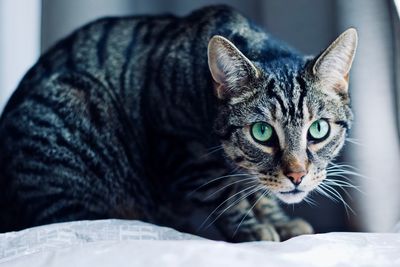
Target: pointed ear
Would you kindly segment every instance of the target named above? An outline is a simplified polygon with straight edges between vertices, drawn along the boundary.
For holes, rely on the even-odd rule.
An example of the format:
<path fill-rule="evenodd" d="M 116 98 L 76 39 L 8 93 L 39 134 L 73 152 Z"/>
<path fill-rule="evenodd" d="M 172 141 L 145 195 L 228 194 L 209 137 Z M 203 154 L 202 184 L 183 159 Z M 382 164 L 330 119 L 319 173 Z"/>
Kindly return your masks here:
<path fill-rule="evenodd" d="M 336 93 L 343 94 L 347 94 L 349 73 L 355 54 L 358 40 L 357 32 L 354 28 L 350 28 L 341 34 L 315 61 L 312 71 L 313 73 L 321 83 L 321 88 L 332 88 Z"/>
<path fill-rule="evenodd" d="M 232 98 L 236 97 L 236 98 L 252 93 L 247 85 L 254 79 L 258 77 L 259 73 L 257 69 L 251 61 L 242 54 L 230 41 L 223 37 L 216 35 L 211 38 L 208 45 L 208 63 L 211 74 L 215 84 L 216 96 L 221 99 Z"/>

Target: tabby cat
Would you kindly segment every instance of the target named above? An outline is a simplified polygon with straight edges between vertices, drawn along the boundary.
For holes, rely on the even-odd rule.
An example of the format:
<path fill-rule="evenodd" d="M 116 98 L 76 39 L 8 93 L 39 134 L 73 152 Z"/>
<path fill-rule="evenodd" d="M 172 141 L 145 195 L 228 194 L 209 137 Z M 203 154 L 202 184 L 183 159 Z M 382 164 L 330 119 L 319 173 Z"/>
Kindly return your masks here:
<path fill-rule="evenodd" d="M 346 133 L 353 117 L 349 105 L 348 78 L 357 43 L 357 32 L 353 29 L 347 30 L 316 58 L 304 56 L 280 41 L 274 39 L 244 16 L 227 6 L 211 6 L 196 11 L 185 17 L 166 15 L 100 19 L 79 29 L 50 49 L 26 75 L 6 106 L 0 121 L 0 231 L 7 231 L 56 222 L 89 219 L 113 218 L 138 219 L 201 235 L 212 225 L 226 240 L 234 242 L 257 240 L 284 240 L 296 235 L 312 233 L 312 227 L 302 219 L 289 218 L 279 207 L 279 200 L 288 203 L 300 202 L 325 179 L 327 165 L 338 153 L 345 141 Z"/>

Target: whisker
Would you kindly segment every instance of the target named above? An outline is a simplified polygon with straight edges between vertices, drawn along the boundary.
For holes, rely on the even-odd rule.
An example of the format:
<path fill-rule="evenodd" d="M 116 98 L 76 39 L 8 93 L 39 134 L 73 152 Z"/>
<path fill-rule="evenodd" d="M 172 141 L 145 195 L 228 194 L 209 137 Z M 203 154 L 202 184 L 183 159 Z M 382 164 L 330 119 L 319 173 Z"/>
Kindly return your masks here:
<path fill-rule="evenodd" d="M 313 206 L 317 207 L 318 205 L 319 204 L 315 201 L 309 196 L 308 196 L 304 198 L 304 201 L 311 206 Z"/>
<path fill-rule="evenodd" d="M 253 185 L 238 192 L 234 194 L 228 198 L 216 207 L 207 217 L 199 227 L 198 230 L 202 229 L 205 224 L 216 211 L 228 201 L 236 196 L 245 192 L 246 192 L 243 197 L 242 195 L 239 199 L 234 200 L 228 207 L 224 209 L 222 213 L 221 213 L 210 223 L 204 228 L 206 228 L 210 227 L 224 212 L 233 206 L 238 203 L 245 198 L 255 192 L 259 190 L 260 186 L 261 185 Z"/>
<path fill-rule="evenodd" d="M 240 177 L 247 176 L 247 177 L 252 176 L 249 174 L 228 174 L 230 175 L 226 175 L 215 178 L 201 185 L 195 189 L 191 191 L 188 195 L 189 196 L 190 196 L 198 190 L 208 185 L 213 182 L 226 178 Z"/>
<path fill-rule="evenodd" d="M 335 176 L 337 175 L 332 175 L 334 176 L 327 176 L 327 178 L 325 178 L 325 181 L 336 182 L 340 183 L 344 185 L 355 187 L 358 187 L 354 185 L 348 181 L 345 180 L 335 179 L 332 178 L 341 177 L 341 175 Z"/>
<path fill-rule="evenodd" d="M 326 197 L 331 200 L 335 202 L 338 202 L 338 200 L 334 198 L 326 192 L 325 191 L 323 187 L 322 189 L 321 183 L 319 187 L 317 187 L 315 191 Z"/>
<path fill-rule="evenodd" d="M 328 174 L 339 174 L 343 175 L 343 174 L 347 175 L 351 175 L 356 177 L 358 178 L 369 179 L 371 179 L 361 174 L 351 171 L 338 171 L 334 170 L 336 171 L 329 171 Z"/>
<path fill-rule="evenodd" d="M 238 183 L 246 181 L 251 180 L 251 182 L 255 181 L 256 183 L 257 179 L 258 178 L 252 177 L 248 177 L 250 178 L 241 179 L 233 182 L 226 185 L 225 185 L 209 195 L 204 199 L 206 200 L 210 198 L 214 195 L 228 187 Z"/>
<path fill-rule="evenodd" d="M 349 209 L 353 212 L 354 215 L 354 212 L 350 207 L 344 200 L 340 195 L 340 194 L 331 190 L 331 188 L 326 188 L 329 187 L 325 184 L 320 184 L 316 191 L 329 199 L 337 203 L 342 203 L 344 206 L 347 216 L 349 216 L 348 208 Z"/>
<path fill-rule="evenodd" d="M 222 145 L 215 145 L 217 146 L 210 147 L 205 150 L 209 151 L 222 147 Z"/>
<path fill-rule="evenodd" d="M 343 162 L 336 163 L 330 162 L 329 165 L 331 165 L 326 168 L 328 170 L 348 171 L 352 171 L 357 172 L 359 171 L 359 168 L 353 166 Z"/>
<path fill-rule="evenodd" d="M 341 181 L 344 181 L 351 182 L 354 180 L 346 176 L 341 174 L 331 173 L 327 173 L 326 178 L 329 179 L 330 179 L 330 177 L 336 178 L 340 178 L 345 179 Z"/>
<path fill-rule="evenodd" d="M 234 169 L 232 169 L 231 173 L 235 173 L 241 168 L 238 164 Z"/>
<path fill-rule="evenodd" d="M 232 237 L 234 237 L 242 224 L 243 223 L 245 219 L 253 209 L 260 200 L 268 193 L 268 189 L 265 189 L 264 191 L 259 198 L 255 202 L 243 217 L 239 224 L 235 230 Z"/>
<path fill-rule="evenodd" d="M 331 186 L 325 183 L 322 183 L 320 184 L 321 188 L 322 188 L 332 194 L 332 196 L 336 197 L 338 201 L 339 201 L 344 205 L 346 212 L 347 216 L 349 216 L 348 210 L 350 210 L 354 215 L 355 213 L 354 211 L 343 198 L 337 190 Z"/>
<path fill-rule="evenodd" d="M 343 190 L 343 191 L 349 199 L 353 199 L 352 195 L 346 190 L 346 188 L 350 188 L 355 190 L 364 195 L 365 195 L 365 192 L 360 189 L 360 186 L 358 186 L 354 185 L 349 182 L 341 180 L 329 178 L 329 176 L 327 176 L 327 177 L 324 181 L 326 184 L 334 186 L 337 186 Z M 335 175 L 332 177 L 342 177 L 346 178 L 346 177 L 339 175 Z"/>
<path fill-rule="evenodd" d="M 249 192 L 245 193 L 245 195 L 241 197 L 222 211 L 212 222 L 208 224 L 206 228 L 210 227 L 214 222 L 218 220 L 218 218 L 224 214 L 227 210 L 236 205 L 241 201 L 247 198 L 247 197 L 261 189 L 263 188 L 260 186 L 254 189 Z"/>
<path fill-rule="evenodd" d="M 328 182 L 338 186 L 343 187 L 353 188 L 360 192 L 361 192 L 361 189 L 360 191 L 359 186 L 354 185 L 349 182 L 341 180 L 329 178 L 332 177 L 330 176 L 327 176 L 327 178 L 325 178 L 325 182 Z M 336 176 L 332 176 L 333 177 L 338 177 Z"/>
<path fill-rule="evenodd" d="M 351 175 L 356 177 L 360 177 L 365 179 L 369 179 L 369 178 L 357 172 L 360 171 L 356 168 L 346 164 L 337 165 L 339 164 L 330 163 L 333 165 L 328 167 L 327 166 L 326 170 L 328 174 L 340 174 Z"/>
<path fill-rule="evenodd" d="M 363 144 L 356 139 L 352 138 L 346 138 L 346 141 L 353 144 L 361 146 L 365 146 Z"/>
<path fill-rule="evenodd" d="M 205 223 L 212 215 L 214 213 L 225 203 L 239 194 L 246 192 L 248 190 L 254 189 L 258 185 L 255 185 L 248 187 L 232 195 L 224 201 L 217 206 L 208 216 L 199 227 L 198 230 L 199 231 Z"/>
<path fill-rule="evenodd" d="M 214 148 L 210 148 L 210 151 L 201 156 L 200 158 L 204 158 L 210 156 L 210 155 L 219 151 L 223 149 L 222 145 L 221 145 L 219 146 L 218 146 Z"/>
<path fill-rule="evenodd" d="M 353 188 L 359 191 L 359 189 L 358 188 L 353 186 L 349 186 L 341 185 L 335 182 L 328 181 L 324 182 L 329 185 L 336 186 L 340 188 L 346 195 L 349 199 L 353 199 L 351 195 L 346 189 L 347 188 Z"/>
<path fill-rule="evenodd" d="M 350 165 L 343 163 L 329 163 L 333 166 L 328 166 L 326 169 L 327 173 L 330 174 L 334 174 L 349 175 L 354 176 L 358 178 L 370 179 L 370 178 L 366 176 L 359 173 L 359 169 Z"/>

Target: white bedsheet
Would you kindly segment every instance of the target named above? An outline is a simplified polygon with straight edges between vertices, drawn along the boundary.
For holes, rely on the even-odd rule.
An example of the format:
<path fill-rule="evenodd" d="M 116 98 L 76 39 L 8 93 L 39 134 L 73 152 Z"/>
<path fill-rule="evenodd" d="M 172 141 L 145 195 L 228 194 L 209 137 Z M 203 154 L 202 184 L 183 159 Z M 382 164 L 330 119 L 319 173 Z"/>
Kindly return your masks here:
<path fill-rule="evenodd" d="M 335 233 L 301 236 L 281 243 L 265 242 L 258 242 L 235 244 L 213 241 L 178 232 L 169 228 L 160 227 L 137 221 L 109 220 L 62 223 L 38 227 L 18 232 L 0 234 L 0 266 L 27 266 L 31 267 L 48 266 L 94 266 L 98 267 L 109 266 L 142 266 L 149 267 L 158 266 L 167 267 L 172 266 L 176 267 L 217 266 L 241 267 L 246 266 L 328 266 L 400 266 L 400 233 L 375 234 L 371 233 Z"/>

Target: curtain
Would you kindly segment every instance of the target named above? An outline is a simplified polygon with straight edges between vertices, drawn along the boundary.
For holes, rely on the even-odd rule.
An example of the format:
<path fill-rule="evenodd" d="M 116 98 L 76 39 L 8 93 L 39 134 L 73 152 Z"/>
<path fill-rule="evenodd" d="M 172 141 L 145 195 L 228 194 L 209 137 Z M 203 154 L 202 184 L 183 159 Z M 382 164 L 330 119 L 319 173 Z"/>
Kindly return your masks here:
<path fill-rule="evenodd" d="M 399 177 L 400 169 L 400 154 L 397 127 L 395 99 L 396 86 L 395 81 L 395 55 L 390 5 L 390 1 L 363 1 L 359 0 L 355 1 L 339 0 L 338 5 L 338 26 L 343 29 L 350 26 L 356 27 L 359 32 L 359 44 L 357 53 L 350 79 L 353 108 L 355 112 L 355 121 L 352 133 L 357 145 L 350 145 L 348 152 L 353 165 L 357 166 L 364 178 L 358 179 L 363 193 L 355 193 L 355 203 L 358 215 L 354 217 L 358 229 L 369 231 L 387 231 L 393 228 L 400 215 L 400 181 Z"/>
<path fill-rule="evenodd" d="M 22 76 L 37 59 L 40 53 L 40 15 L 41 11 L 40 0 L 4 0 L 0 2 L 0 114 L 9 97 L 17 85 Z"/>

